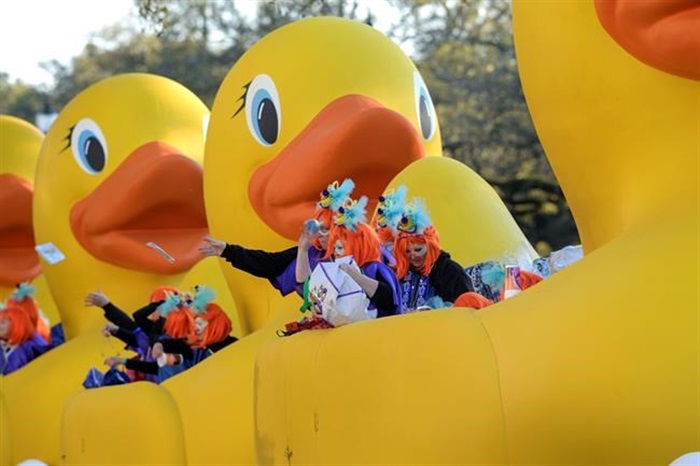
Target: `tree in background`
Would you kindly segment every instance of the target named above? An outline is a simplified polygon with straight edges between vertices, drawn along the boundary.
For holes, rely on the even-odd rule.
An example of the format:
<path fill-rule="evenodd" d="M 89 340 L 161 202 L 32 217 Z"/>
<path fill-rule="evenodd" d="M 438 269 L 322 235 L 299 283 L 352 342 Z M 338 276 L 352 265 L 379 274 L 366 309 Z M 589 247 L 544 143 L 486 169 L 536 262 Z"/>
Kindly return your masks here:
<path fill-rule="evenodd" d="M 521 88 L 513 46 L 510 3 L 487 0 L 449 0 L 437 1 L 415 0 L 396 0 L 401 17 L 391 32 L 397 40 L 411 43 L 415 51 L 413 58 L 422 73 L 431 93 L 439 117 L 445 155 L 464 162 L 495 187 L 530 240 L 540 253 L 580 241 L 567 204 L 550 168 L 533 126 Z"/>
<path fill-rule="evenodd" d="M 0 114 L 8 114 L 16 116 L 34 124 L 35 117 L 46 105 L 48 98 L 46 91 L 42 89 L 26 84 L 21 81 L 11 83 L 7 73 L 0 72 Z"/>
<path fill-rule="evenodd" d="M 269 0 L 256 2 L 256 16 L 251 20 L 236 7 L 251 0 L 213 0 L 192 2 L 187 0 L 135 0 L 142 22 L 141 27 L 115 25 L 102 31 L 68 66 L 54 61 L 43 65 L 54 77 L 56 85 L 49 95 L 54 108 L 59 109 L 86 87 L 106 77 L 127 72 L 146 72 L 169 77 L 188 87 L 210 107 L 225 75 L 247 48 L 269 32 L 287 23 L 307 17 L 325 15 L 340 16 L 373 24 L 372 8 L 393 7 L 396 17 L 387 34 L 400 43 L 410 44 L 414 48 L 413 58 L 430 89 L 440 121 L 445 155 L 463 161 L 495 187 L 531 242 L 541 253 L 579 242 L 576 229 L 564 198 L 547 162 L 533 127 L 520 85 L 512 40 L 510 3 L 486 0 L 371 0 L 368 12 L 360 9 L 357 0 Z M 30 121 L 46 102 L 46 93 L 20 82 L 10 83 L 6 74 L 0 73 L 0 112 L 14 114 Z"/>

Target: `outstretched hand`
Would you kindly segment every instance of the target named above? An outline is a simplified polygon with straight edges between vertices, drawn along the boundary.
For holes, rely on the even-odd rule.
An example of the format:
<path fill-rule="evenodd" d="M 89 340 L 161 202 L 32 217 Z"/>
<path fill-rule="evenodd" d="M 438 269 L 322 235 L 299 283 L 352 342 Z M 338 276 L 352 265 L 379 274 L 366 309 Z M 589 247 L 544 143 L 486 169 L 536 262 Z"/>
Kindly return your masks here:
<path fill-rule="evenodd" d="M 208 236 L 203 238 L 204 243 L 200 246 L 198 250 L 202 255 L 207 256 L 220 256 L 223 252 L 226 246 L 226 243 L 213 238 Z"/>
<path fill-rule="evenodd" d="M 109 337 L 114 335 L 119 328 L 119 327 L 112 323 L 107 323 L 103 326 L 102 333 L 105 337 Z"/>
<path fill-rule="evenodd" d="M 115 356 L 110 356 L 104 360 L 104 364 L 111 367 L 122 364 L 125 364 L 125 360 L 126 359 Z"/>
<path fill-rule="evenodd" d="M 312 246 L 313 242 L 315 236 L 311 234 L 304 230 L 301 234 L 299 239 L 298 244 L 299 249 L 303 250 L 307 250 Z"/>
<path fill-rule="evenodd" d="M 88 294 L 85 298 L 84 302 L 85 306 L 93 306 L 102 307 L 106 305 L 110 302 L 109 298 L 102 292 L 99 287 L 96 292 L 92 293 L 88 293 Z"/>
<path fill-rule="evenodd" d="M 158 342 L 153 345 L 153 346 L 151 350 L 151 355 L 153 359 L 157 359 L 163 355 L 164 351 L 163 344 L 159 342 Z"/>

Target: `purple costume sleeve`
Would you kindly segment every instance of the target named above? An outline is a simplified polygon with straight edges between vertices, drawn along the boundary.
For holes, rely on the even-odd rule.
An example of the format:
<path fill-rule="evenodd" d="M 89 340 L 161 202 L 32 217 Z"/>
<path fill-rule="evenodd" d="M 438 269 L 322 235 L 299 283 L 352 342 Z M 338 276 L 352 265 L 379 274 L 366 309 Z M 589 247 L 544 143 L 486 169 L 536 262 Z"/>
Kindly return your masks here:
<path fill-rule="evenodd" d="M 133 332 L 134 337 L 136 341 L 136 348 L 128 344 L 125 348 L 128 350 L 135 352 L 140 356 L 143 361 L 150 357 L 150 347 L 148 335 L 138 326 Z"/>
<path fill-rule="evenodd" d="M 296 281 L 296 259 L 292 260 L 283 273 L 274 278 L 269 280 L 273 287 L 277 289 L 283 297 L 295 291 L 300 295 L 303 295 L 303 283 L 299 285 Z M 325 252 L 314 247 L 311 247 L 308 252 L 311 272 L 313 271 L 318 263 L 323 261 L 322 259 L 325 254 Z"/>
<path fill-rule="evenodd" d="M 365 275 L 376 280 L 380 275 L 389 286 L 392 292 L 394 305 L 392 309 L 382 310 L 385 312 L 378 312 L 378 314 L 392 315 L 397 314 L 402 314 L 403 310 L 400 285 L 395 273 L 387 266 L 383 263 L 374 261 L 366 264 L 362 269 Z"/>
<path fill-rule="evenodd" d="M 2 374 L 6 375 L 17 370 L 48 350 L 50 348 L 38 334 L 34 334 L 32 338 L 18 345 L 11 351 L 4 361 L 4 366 L 2 369 Z"/>
<path fill-rule="evenodd" d="M 383 263 L 391 268 L 395 268 L 396 266 L 396 260 L 393 254 L 386 247 L 382 246 L 380 248 L 381 256 L 381 260 Z"/>

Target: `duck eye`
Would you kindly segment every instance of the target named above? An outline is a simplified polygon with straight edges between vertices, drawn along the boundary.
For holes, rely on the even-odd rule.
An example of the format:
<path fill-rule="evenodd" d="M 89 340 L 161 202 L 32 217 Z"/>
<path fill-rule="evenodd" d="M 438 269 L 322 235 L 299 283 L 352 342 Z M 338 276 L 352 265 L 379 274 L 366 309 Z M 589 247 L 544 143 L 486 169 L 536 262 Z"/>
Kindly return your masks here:
<path fill-rule="evenodd" d="M 427 88 L 420 74 L 416 71 L 414 74 L 414 90 L 416 105 L 417 116 L 422 136 L 427 141 L 431 139 L 435 133 L 437 123 L 433 103 Z"/>
<path fill-rule="evenodd" d="M 75 159 L 78 164 L 83 170 L 89 174 L 97 174 L 101 172 L 106 165 L 108 154 L 106 140 L 99 126 L 92 119 L 84 118 L 75 125 L 71 134 L 71 149 Z"/>
<path fill-rule="evenodd" d="M 275 143 L 278 138 L 281 126 L 281 109 L 278 94 L 275 84 L 269 76 L 265 74 L 261 74 L 254 78 L 248 88 L 246 95 L 246 119 L 250 132 L 259 143 L 264 146 L 269 146 Z"/>

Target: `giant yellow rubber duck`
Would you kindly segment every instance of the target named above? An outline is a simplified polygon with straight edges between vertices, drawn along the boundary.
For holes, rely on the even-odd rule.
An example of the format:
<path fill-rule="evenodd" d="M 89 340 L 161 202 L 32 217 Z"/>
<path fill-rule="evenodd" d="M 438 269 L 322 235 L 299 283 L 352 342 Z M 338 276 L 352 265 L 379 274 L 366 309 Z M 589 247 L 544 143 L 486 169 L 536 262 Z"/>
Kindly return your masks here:
<path fill-rule="evenodd" d="M 203 203 L 201 161 L 207 108 L 195 95 L 175 82 L 151 75 L 127 74 L 101 81 L 83 91 L 61 111 L 46 137 L 37 169 L 36 190 L 34 203 L 35 235 L 38 243 L 51 242 L 66 256 L 65 260 L 46 268 L 47 278 L 60 308 L 66 335 L 72 337 L 101 318 L 97 313 L 87 313 L 79 306 L 85 295 L 100 286 L 126 309 L 139 307 L 152 289 L 165 283 L 174 284 L 199 260 L 196 245 L 207 229 Z M 172 263 L 145 245 L 149 242 L 155 242 L 176 259 Z"/>
<path fill-rule="evenodd" d="M 410 163 L 428 156 L 441 156 L 441 140 L 435 111 L 426 86 L 412 62 L 392 41 L 367 25 L 338 18 L 325 17 L 306 19 L 283 27 L 263 38 L 241 57 L 222 82 L 212 109 L 212 117 L 207 138 L 205 165 L 205 199 L 211 232 L 215 237 L 253 249 L 280 250 L 296 242 L 304 220 L 312 216 L 320 192 L 333 180 L 351 177 L 356 183 L 355 193 L 376 200 L 391 179 Z M 250 277 L 223 264 L 227 279 L 234 292 L 245 331 L 260 329 L 276 311 L 285 307 L 277 292 L 262 280 Z"/>
<path fill-rule="evenodd" d="M 588 255 L 569 268 L 515 298 L 476 312 L 453 308 L 351 325 L 330 331 L 310 332 L 264 345 L 256 363 L 256 452 L 260 463 L 274 464 L 667 464 L 687 452 L 700 450 L 698 251 L 698 141 L 700 89 L 698 82 L 663 70 L 693 69 L 693 65 L 664 62 L 655 69 L 656 52 L 674 44 L 657 44 L 657 51 L 637 58 L 626 51 L 644 45 L 619 42 L 620 29 L 604 17 L 605 3 L 591 1 L 534 2 L 523 0 L 514 4 L 516 52 L 527 100 L 546 152 L 570 203 Z M 620 19 L 650 14 L 635 12 L 634 7 L 655 9 L 653 25 L 678 18 L 692 22 L 675 26 L 676 30 L 699 31 L 697 2 L 619 2 Z M 697 33 L 682 38 L 698 40 Z M 617 40 L 607 30 L 617 30 Z"/>
<path fill-rule="evenodd" d="M 37 127 L 21 119 L 7 115 L 0 115 L 0 301 L 5 300 L 19 282 L 32 281 L 36 291 L 35 297 L 42 311 L 52 325 L 57 323 L 59 319 L 57 309 L 41 271 L 38 255 L 34 249 L 35 245 L 32 216 L 32 204 L 35 170 L 44 135 Z"/>
<path fill-rule="evenodd" d="M 196 247 L 207 230 L 202 191 L 202 161 L 208 109 L 190 90 L 167 78 L 144 74 L 127 74 L 108 78 L 85 89 L 63 108 L 45 138 L 37 166 L 33 212 L 36 243 L 52 243 L 66 258 L 52 266 L 44 262 L 44 272 L 58 307 L 69 341 L 4 379 L 0 388 L 7 407 L 11 453 L 15 463 L 27 458 L 38 458 L 51 464 L 60 463 L 60 424 L 64 405 L 69 396 L 83 390 L 81 384 L 90 366 L 102 367 L 103 358 L 121 351 L 119 343 L 102 337 L 99 328 L 104 322 L 101 310 L 83 306 L 84 296 L 99 287 L 126 311 L 140 308 L 156 286 L 164 284 L 178 285 L 200 260 Z M 144 244 L 153 241 L 175 258 L 173 264 Z"/>

